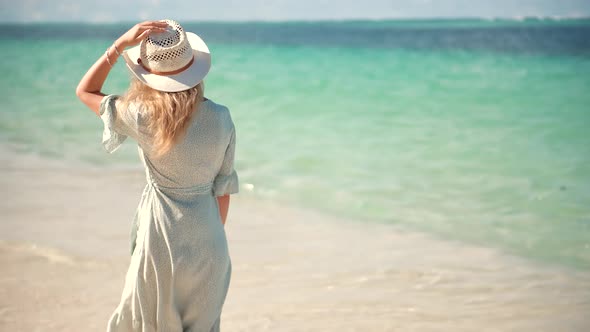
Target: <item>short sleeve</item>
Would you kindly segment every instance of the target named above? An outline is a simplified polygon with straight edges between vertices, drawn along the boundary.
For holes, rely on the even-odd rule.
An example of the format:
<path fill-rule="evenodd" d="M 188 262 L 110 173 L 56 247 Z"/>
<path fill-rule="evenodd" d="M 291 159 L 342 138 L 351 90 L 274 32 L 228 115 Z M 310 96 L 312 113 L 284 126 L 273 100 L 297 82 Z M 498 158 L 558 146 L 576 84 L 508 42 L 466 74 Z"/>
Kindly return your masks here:
<path fill-rule="evenodd" d="M 112 153 L 117 150 L 130 134 L 132 125 L 126 119 L 117 109 L 116 101 L 120 97 L 116 95 L 106 95 L 101 101 L 99 109 L 99 113 L 104 125 L 102 144 L 108 153 Z"/>
<path fill-rule="evenodd" d="M 213 192 L 215 196 L 221 196 L 238 193 L 239 189 L 239 183 L 237 174 L 234 168 L 235 144 L 235 129 L 232 129 L 230 140 L 225 153 L 223 162 L 219 172 L 214 180 L 213 187 Z"/>

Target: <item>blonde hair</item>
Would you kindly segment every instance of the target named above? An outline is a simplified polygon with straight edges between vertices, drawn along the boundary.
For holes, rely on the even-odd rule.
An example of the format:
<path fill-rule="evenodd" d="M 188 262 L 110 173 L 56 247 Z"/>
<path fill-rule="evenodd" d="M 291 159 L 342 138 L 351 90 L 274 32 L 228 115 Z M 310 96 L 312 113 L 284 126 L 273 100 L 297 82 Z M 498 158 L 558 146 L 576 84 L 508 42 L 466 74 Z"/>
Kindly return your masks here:
<path fill-rule="evenodd" d="M 147 113 L 146 119 L 149 131 L 154 134 L 153 148 L 156 156 L 160 156 L 167 152 L 182 136 L 192 116 L 198 109 L 204 98 L 204 89 L 203 82 L 192 88 L 184 91 L 176 92 L 166 92 L 153 89 L 133 77 L 130 87 L 126 93 L 121 99 L 123 109 L 126 109 L 131 103 L 135 103 L 141 106 Z"/>

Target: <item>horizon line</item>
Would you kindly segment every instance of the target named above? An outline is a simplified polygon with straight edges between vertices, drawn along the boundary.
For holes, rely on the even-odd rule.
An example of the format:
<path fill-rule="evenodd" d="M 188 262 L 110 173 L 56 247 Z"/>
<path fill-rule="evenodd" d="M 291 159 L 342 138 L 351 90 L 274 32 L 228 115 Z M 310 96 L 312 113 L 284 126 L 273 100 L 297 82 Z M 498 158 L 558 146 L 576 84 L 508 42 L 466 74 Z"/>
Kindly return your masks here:
<path fill-rule="evenodd" d="M 547 15 L 497 16 L 493 17 L 479 16 L 459 16 L 455 17 L 447 16 L 417 17 L 401 17 L 379 18 L 328 18 L 306 19 L 236 19 L 234 20 L 220 19 L 197 20 L 199 19 L 179 20 L 185 23 L 220 23 L 225 24 L 238 23 L 310 23 L 363 22 L 426 21 L 453 21 L 466 20 L 489 21 L 505 21 L 522 22 L 538 20 L 563 21 L 574 20 L 590 20 L 590 14 L 588 15 L 573 15 L 569 16 L 551 15 Z M 138 20 L 130 20 L 110 20 L 100 21 L 86 20 L 87 21 L 74 20 L 0 20 L 0 24 L 73 24 L 117 24 L 137 22 Z"/>

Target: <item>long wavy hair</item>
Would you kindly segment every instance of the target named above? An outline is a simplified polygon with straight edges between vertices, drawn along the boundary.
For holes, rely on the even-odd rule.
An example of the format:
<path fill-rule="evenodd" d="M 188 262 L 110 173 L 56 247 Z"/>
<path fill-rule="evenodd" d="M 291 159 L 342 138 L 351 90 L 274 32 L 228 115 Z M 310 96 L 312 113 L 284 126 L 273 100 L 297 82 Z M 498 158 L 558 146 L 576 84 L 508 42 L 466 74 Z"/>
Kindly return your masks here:
<path fill-rule="evenodd" d="M 204 86 L 203 82 L 192 88 L 184 91 L 176 92 L 165 92 L 153 89 L 134 78 L 133 78 L 129 88 L 126 93 L 121 99 L 123 109 L 125 109 L 132 103 L 139 105 L 145 110 L 147 115 L 146 119 L 149 131 L 154 134 L 153 149 L 156 157 L 161 156 L 169 150 L 184 134 L 189 121 L 199 108 L 200 104 L 204 99 Z"/>

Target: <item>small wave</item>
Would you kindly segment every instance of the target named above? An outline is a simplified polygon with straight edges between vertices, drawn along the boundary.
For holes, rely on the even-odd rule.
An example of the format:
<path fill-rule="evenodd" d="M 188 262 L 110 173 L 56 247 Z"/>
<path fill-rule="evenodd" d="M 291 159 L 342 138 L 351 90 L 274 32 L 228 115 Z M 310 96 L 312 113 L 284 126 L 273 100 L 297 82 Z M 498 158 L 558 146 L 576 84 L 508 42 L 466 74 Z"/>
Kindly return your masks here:
<path fill-rule="evenodd" d="M 23 254 L 29 256 L 33 256 L 45 259 L 51 263 L 58 264 L 73 265 L 79 262 L 77 258 L 62 251 L 54 248 L 40 246 L 36 244 L 32 243 L 13 243 L 4 241 L 0 241 L 0 251 L 14 252 L 18 254 Z"/>

